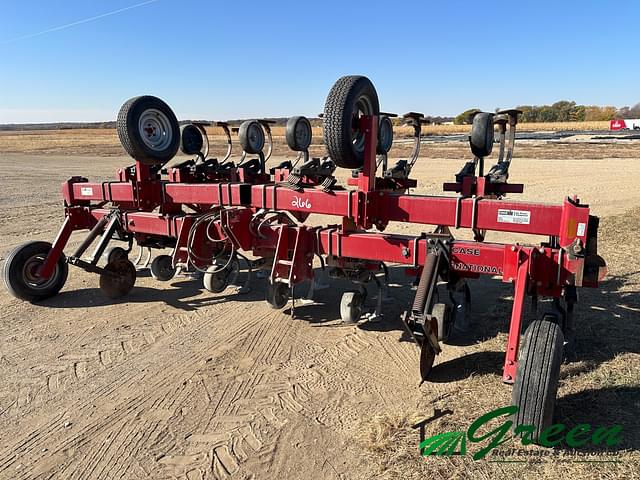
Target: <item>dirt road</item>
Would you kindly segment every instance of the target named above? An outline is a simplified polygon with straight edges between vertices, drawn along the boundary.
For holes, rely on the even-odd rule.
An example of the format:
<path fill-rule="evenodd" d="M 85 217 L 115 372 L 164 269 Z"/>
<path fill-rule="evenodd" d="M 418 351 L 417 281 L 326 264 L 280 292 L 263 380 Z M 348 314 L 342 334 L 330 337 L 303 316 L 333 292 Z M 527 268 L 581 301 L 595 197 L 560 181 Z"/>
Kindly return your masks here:
<path fill-rule="evenodd" d="M 472 283 L 474 334 L 444 349 L 432 383 L 419 385 L 416 348 L 404 335 L 398 317 L 413 295 L 399 269 L 392 269 L 391 303 L 385 305 L 385 320 L 356 327 L 340 325 L 338 305 L 344 284 L 317 293 L 317 304 L 297 307 L 295 320 L 285 311 L 272 310 L 264 301 L 264 281 L 257 281 L 249 294 L 237 295 L 231 288 L 219 296 L 203 291 L 200 282 L 181 277 L 161 284 L 142 272 L 131 294 L 119 302 L 110 301 L 100 293 L 96 276 L 72 268 L 61 295 L 36 305 L 20 302 L 0 290 L 0 478 L 110 478 L 141 479 L 278 478 L 425 478 L 464 477 L 474 471 L 478 478 L 571 470 L 576 475 L 631 476 L 640 442 L 638 418 L 640 355 L 638 344 L 639 247 L 634 233 L 638 227 L 640 162 L 636 159 L 557 159 L 517 159 L 510 180 L 526 184 L 522 199 L 561 202 L 564 195 L 576 193 L 604 218 L 601 246 L 613 272 L 603 291 L 583 292 L 580 313 L 583 317 L 577 361 L 563 366 L 559 403 L 560 418 L 568 422 L 623 423 L 627 429 L 620 463 L 595 465 L 545 463 L 503 464 L 457 459 L 421 459 L 417 456 L 418 434 L 409 427 L 409 419 L 431 416 L 433 405 L 454 410 L 455 416 L 434 426 L 432 433 L 463 425 L 492 408 L 510 403 L 510 388 L 501 383 L 499 375 L 506 334 L 510 287 L 490 278 Z M 2 260 L 14 246 L 31 239 L 52 240 L 62 220 L 60 182 L 79 173 L 95 180 L 108 180 L 128 159 L 50 155 L 1 154 L 0 255 Z M 463 162 L 446 159 L 429 159 L 418 166 L 419 193 L 439 193 L 442 182 L 450 179 Z M 69 249 L 80 240 L 76 233 Z"/>

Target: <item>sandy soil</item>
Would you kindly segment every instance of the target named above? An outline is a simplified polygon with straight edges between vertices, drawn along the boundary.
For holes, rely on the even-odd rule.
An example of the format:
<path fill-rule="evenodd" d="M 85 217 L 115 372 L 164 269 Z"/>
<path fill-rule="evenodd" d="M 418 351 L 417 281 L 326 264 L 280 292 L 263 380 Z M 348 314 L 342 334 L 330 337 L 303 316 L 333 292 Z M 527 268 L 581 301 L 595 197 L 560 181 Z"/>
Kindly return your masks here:
<path fill-rule="evenodd" d="M 640 350 L 638 335 L 640 249 L 635 234 L 638 228 L 640 163 L 637 158 L 590 158 L 582 152 L 576 160 L 562 148 L 554 159 L 518 158 L 512 169 L 512 181 L 527 184 L 522 199 L 561 202 L 565 195 L 576 193 L 603 219 L 600 246 L 612 270 L 601 291 L 581 291 L 579 341 L 574 361 L 563 366 L 558 405 L 559 419 L 565 423 L 624 424 L 624 442 L 612 463 L 564 463 L 550 459 L 509 464 L 458 458 L 421 458 L 418 453 L 419 437 L 410 422 L 431 416 L 435 406 L 455 413 L 428 425 L 428 434 L 463 428 L 487 410 L 510 403 L 510 388 L 499 379 L 510 304 L 510 287 L 487 278 L 472 283 L 474 324 L 472 335 L 447 346 L 437 361 L 433 382 L 419 385 L 417 348 L 404 336 L 398 317 L 413 294 L 399 269 L 392 269 L 391 295 L 396 301 L 385 306 L 385 319 L 357 327 L 340 325 L 338 303 L 345 284 L 317 293 L 317 304 L 297 307 L 295 320 L 285 311 L 272 310 L 264 301 L 264 281 L 257 281 L 251 294 L 238 295 L 231 289 L 217 296 L 203 290 L 200 283 L 182 277 L 161 284 L 142 271 L 133 292 L 120 302 L 109 301 L 98 290 L 98 277 L 73 268 L 62 294 L 34 306 L 0 292 L 0 478 L 122 478 L 126 479 L 293 478 L 490 478 L 570 474 L 584 478 L 630 478 L 638 472 L 640 385 Z M 62 219 L 59 183 L 75 173 L 97 180 L 111 178 L 116 168 L 130 162 L 123 157 L 41 155 L 1 154 L 0 223 L 0 259 L 18 244 L 31 239 L 52 240 Z M 421 193 L 436 193 L 464 162 L 434 157 L 420 162 L 416 171 Z M 416 232 L 420 229 L 396 226 L 396 230 Z M 69 251 L 82 235 L 74 234 Z M 489 235 L 489 240 L 503 240 L 505 236 Z"/>

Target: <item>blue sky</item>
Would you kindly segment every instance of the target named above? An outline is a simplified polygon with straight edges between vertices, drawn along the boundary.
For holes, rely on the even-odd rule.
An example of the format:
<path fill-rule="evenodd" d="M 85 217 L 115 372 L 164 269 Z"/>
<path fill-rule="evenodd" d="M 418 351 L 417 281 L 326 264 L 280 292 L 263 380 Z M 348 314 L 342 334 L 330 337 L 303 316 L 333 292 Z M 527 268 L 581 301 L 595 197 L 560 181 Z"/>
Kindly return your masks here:
<path fill-rule="evenodd" d="M 383 110 L 401 113 L 411 110 L 451 116 L 473 106 L 488 110 L 520 104 L 543 104 L 566 98 L 579 103 L 622 106 L 639 102 L 637 49 L 640 44 L 640 2 L 626 1 L 417 1 L 253 1 L 159 0 L 69 27 L 61 27 L 139 4 L 144 0 L 28 0 L 0 0 L 0 123 L 25 122 L 113 120 L 122 102 L 138 94 L 154 94 L 166 100 L 181 118 L 223 119 L 268 116 L 315 115 L 322 110 L 327 91 L 338 77 L 347 73 L 368 75 L 377 87 Z"/>

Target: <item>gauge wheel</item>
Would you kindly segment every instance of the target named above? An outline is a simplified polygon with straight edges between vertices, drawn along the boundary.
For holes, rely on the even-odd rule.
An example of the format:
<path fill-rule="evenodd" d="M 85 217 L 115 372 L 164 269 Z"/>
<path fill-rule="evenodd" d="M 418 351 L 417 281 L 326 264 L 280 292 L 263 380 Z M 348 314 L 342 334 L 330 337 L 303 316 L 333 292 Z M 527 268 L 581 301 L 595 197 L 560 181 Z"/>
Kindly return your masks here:
<path fill-rule="evenodd" d="M 177 153 L 180 143 L 180 130 L 176 116 L 169 106 L 159 98 L 152 96 L 140 96 L 129 99 L 120 109 L 117 120 L 117 130 L 121 144 L 125 150 L 130 156 L 144 164 L 151 165 L 164 164 L 173 158 Z"/>
<path fill-rule="evenodd" d="M 280 309 L 284 307 L 287 303 L 289 298 L 289 289 L 288 285 L 282 282 L 276 282 L 274 283 L 268 282 L 266 296 L 266 300 L 272 308 L 276 309 Z"/>
<path fill-rule="evenodd" d="M 303 116 L 290 117 L 287 122 L 285 135 L 287 144 L 289 148 L 295 151 L 304 151 L 308 149 L 312 140 L 312 128 L 308 119 Z"/>
<path fill-rule="evenodd" d="M 202 133 L 198 127 L 192 124 L 187 124 L 180 127 L 180 148 L 183 153 L 187 155 L 195 155 L 202 152 L 204 145 L 204 139 Z"/>
<path fill-rule="evenodd" d="M 114 299 L 124 296 L 130 292 L 135 284 L 136 276 L 136 269 L 133 263 L 126 259 L 120 259 L 108 264 L 104 267 L 105 272 L 101 273 L 99 284 L 100 288 L 107 297 Z"/>
<path fill-rule="evenodd" d="M 151 262 L 150 269 L 152 277 L 160 281 L 169 281 L 175 276 L 176 270 L 173 265 L 173 261 L 171 256 L 167 255 L 159 255 Z"/>
<path fill-rule="evenodd" d="M 370 80 L 363 76 L 344 76 L 335 83 L 330 91 L 326 100 L 323 116 L 323 135 L 328 154 L 333 161 L 340 167 L 353 169 L 361 167 L 364 163 L 365 135 L 361 129 L 359 120 L 363 116 L 379 115 L 379 102 L 375 88 Z"/>
<path fill-rule="evenodd" d="M 352 291 L 343 293 L 340 304 L 340 310 L 341 318 L 344 323 L 357 323 L 361 317 L 364 305 L 364 296 L 359 291 Z"/>
<path fill-rule="evenodd" d="M 45 260 L 52 247 L 51 243 L 40 241 L 32 241 L 21 245 L 12 251 L 6 259 L 3 270 L 4 282 L 10 294 L 19 299 L 32 302 L 45 299 L 56 295 L 65 284 L 68 273 L 68 267 L 65 256 L 61 254 L 49 279 L 39 277 L 38 270 Z"/>
<path fill-rule="evenodd" d="M 512 393 L 512 405 L 518 406 L 518 410 L 514 416 L 514 426 L 521 425 L 532 425 L 534 429 L 531 438 L 538 444 L 542 432 L 552 424 L 561 364 L 563 357 L 563 349 L 564 337 L 556 315 L 548 314 L 541 319 L 533 321 L 526 329 L 523 340 L 523 344 L 518 363 L 516 376 Z"/>
<path fill-rule="evenodd" d="M 257 120 L 249 120 L 244 122 L 240 125 L 238 133 L 240 144 L 245 152 L 251 154 L 258 154 L 263 150 L 265 142 L 265 136 L 263 128 Z"/>
<path fill-rule="evenodd" d="M 472 152 L 475 156 L 482 158 L 491 154 L 494 141 L 494 133 L 493 114 L 485 112 L 477 112 L 473 118 L 472 123 L 472 127 L 469 139 Z"/>
<path fill-rule="evenodd" d="M 381 116 L 379 121 L 378 136 L 377 150 L 377 154 L 385 154 L 389 152 L 392 147 L 393 143 L 393 127 L 391 119 L 387 116 Z"/>
<path fill-rule="evenodd" d="M 214 265 L 210 265 L 207 269 L 203 277 L 203 285 L 205 289 L 212 293 L 220 293 L 224 291 L 229 284 L 231 270 L 228 268 L 220 268 L 220 266 Z"/>

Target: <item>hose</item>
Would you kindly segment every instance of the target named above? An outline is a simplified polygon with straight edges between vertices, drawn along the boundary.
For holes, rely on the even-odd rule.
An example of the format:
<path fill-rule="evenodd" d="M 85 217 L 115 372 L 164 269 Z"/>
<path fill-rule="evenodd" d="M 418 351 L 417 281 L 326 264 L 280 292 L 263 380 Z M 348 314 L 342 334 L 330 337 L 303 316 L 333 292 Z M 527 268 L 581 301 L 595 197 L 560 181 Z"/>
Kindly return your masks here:
<path fill-rule="evenodd" d="M 198 271 L 204 273 L 216 273 L 221 271 L 230 266 L 236 254 L 236 249 L 228 234 L 222 239 L 213 238 L 210 233 L 211 226 L 220 219 L 221 211 L 215 211 L 201 216 L 195 220 L 190 229 L 187 241 L 187 256 L 188 264 L 190 264 Z M 199 227 L 206 222 L 205 233 L 208 240 L 217 243 L 223 243 L 225 244 L 212 258 L 202 257 L 196 254 L 194 250 L 195 233 Z M 212 271 L 198 267 L 194 261 L 196 260 L 202 263 L 213 265 L 222 255 L 225 251 L 228 244 L 230 247 L 230 252 L 226 263 L 222 266 Z"/>

